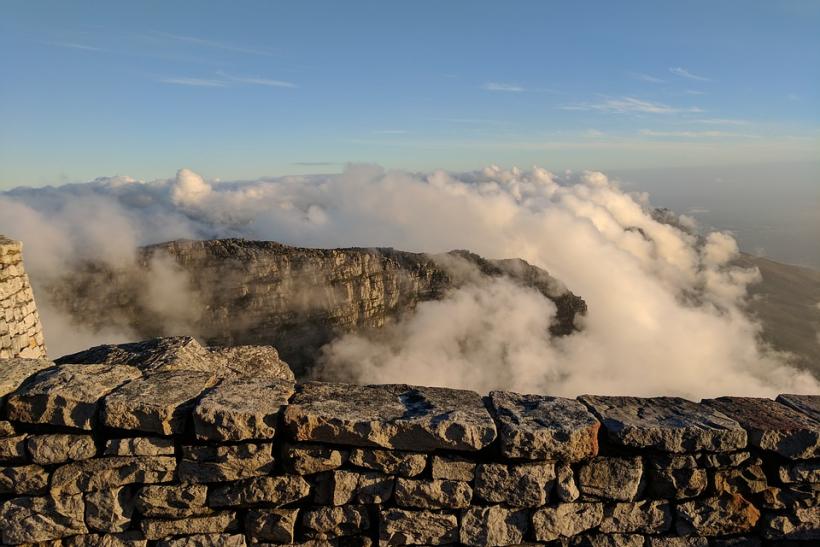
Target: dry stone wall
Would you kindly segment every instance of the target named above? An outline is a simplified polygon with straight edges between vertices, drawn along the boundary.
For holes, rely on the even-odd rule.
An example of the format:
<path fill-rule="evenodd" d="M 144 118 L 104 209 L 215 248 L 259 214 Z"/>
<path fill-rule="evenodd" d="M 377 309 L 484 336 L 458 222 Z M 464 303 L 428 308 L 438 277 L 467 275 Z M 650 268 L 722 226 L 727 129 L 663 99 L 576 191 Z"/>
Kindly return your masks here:
<path fill-rule="evenodd" d="M 46 350 L 41 325 L 28 277 L 23 267 L 22 256 L 22 244 L 0 235 L 0 359 L 13 357 L 36 358 L 46 357 Z"/>
<path fill-rule="evenodd" d="M 243 347 L 212 351 L 185 337 L 97 348 L 54 362 L 22 359 L 0 361 L 0 530 L 3 545 L 124 546 L 294 545 L 363 547 L 375 544 L 495 546 L 533 544 L 645 547 L 772 545 L 818 545 L 820 535 L 820 396 L 784 395 L 775 400 L 727 397 L 694 403 L 683 399 L 588 396 L 571 399 L 496 391 L 484 397 L 470 391 L 402 385 L 363 386 L 321 383 L 298 384 L 272 348 Z"/>

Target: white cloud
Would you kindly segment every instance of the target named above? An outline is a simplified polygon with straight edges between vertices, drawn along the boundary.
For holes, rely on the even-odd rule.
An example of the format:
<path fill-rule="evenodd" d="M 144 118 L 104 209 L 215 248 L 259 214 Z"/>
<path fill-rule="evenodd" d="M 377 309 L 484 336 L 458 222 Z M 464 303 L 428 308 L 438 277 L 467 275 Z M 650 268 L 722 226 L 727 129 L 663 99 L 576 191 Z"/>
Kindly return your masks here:
<path fill-rule="evenodd" d="M 693 80 L 702 81 L 711 81 L 710 79 L 699 75 L 694 74 L 687 70 L 681 67 L 674 67 L 669 69 L 669 72 L 677 76 Z"/>
<path fill-rule="evenodd" d="M 213 184 L 187 169 L 171 179 L 151 182 L 104 178 L 90 183 L 40 189 L 20 189 L 0 194 L 0 233 L 24 240 L 31 277 L 40 288 L 87 257 L 122 265 L 133 259 L 134 245 L 180 238 L 236 236 L 317 247 L 387 246 L 425 253 L 467 248 L 489 258 L 520 257 L 549 271 L 589 304 L 582 332 L 555 340 L 546 333 L 554 314 L 553 304 L 537 293 L 504 280 L 454 291 L 441 301 L 421 304 L 415 313 L 372 338 L 364 335 L 344 336 L 327 349 L 326 372 L 330 377 L 363 381 L 416 382 L 478 389 L 506 388 L 568 396 L 588 392 L 641 395 L 674 394 L 693 398 L 723 394 L 771 396 L 779 392 L 819 392 L 820 384 L 807 373 L 793 369 L 760 341 L 760 326 L 743 311 L 747 288 L 759 273 L 728 264 L 738 247 L 729 233 L 706 234 L 705 241 L 651 217 L 648 197 L 627 194 L 600 172 L 558 177 L 538 167 L 530 171 L 493 167 L 466 173 L 385 171 L 377 166 L 350 166 L 342 174 L 285 177 L 248 182 Z M 145 275 L 158 276 L 148 297 L 176 300 L 152 307 L 172 325 L 187 322 L 184 279 L 165 279 L 179 273 L 161 264 Z M 44 320 L 51 351 L 70 343 L 89 345 L 115 335 L 82 331 L 64 315 L 50 313 Z M 49 306 L 45 292 L 39 291 L 40 306 Z M 63 341 L 51 337 L 59 331 L 68 334 Z"/>
<path fill-rule="evenodd" d="M 748 125 L 752 123 L 747 120 L 738 119 L 718 118 L 708 118 L 704 119 L 695 119 L 689 121 L 696 123 L 716 125 L 728 125 L 741 126 Z"/>
<path fill-rule="evenodd" d="M 223 80 L 194 78 L 165 78 L 158 80 L 162 83 L 177 85 L 199 87 L 226 87 L 227 83 Z"/>
<path fill-rule="evenodd" d="M 658 78 L 654 76 L 642 73 L 630 73 L 632 77 L 638 80 L 647 82 L 652 83 L 665 83 L 665 80 Z"/>
<path fill-rule="evenodd" d="M 720 131 L 659 131 L 647 129 L 642 129 L 639 133 L 644 136 L 668 138 L 743 138 L 750 139 L 761 138 L 757 135 Z"/>
<path fill-rule="evenodd" d="M 85 44 L 69 42 L 48 42 L 48 45 L 52 45 L 52 46 L 70 49 L 75 49 L 89 51 L 103 51 L 102 49 L 97 47 L 91 46 Z"/>
<path fill-rule="evenodd" d="M 526 89 L 516 84 L 497 82 L 489 82 L 482 85 L 482 89 L 490 91 L 511 92 L 522 92 Z"/>
<path fill-rule="evenodd" d="M 677 108 L 661 103 L 643 100 L 632 97 L 623 97 L 619 98 L 609 98 L 600 102 L 592 103 L 577 103 L 565 105 L 559 108 L 564 110 L 597 111 L 616 113 L 636 113 L 669 114 L 684 112 L 703 112 L 699 107 L 693 107 Z"/>
<path fill-rule="evenodd" d="M 157 37 L 195 45 L 210 48 L 239 53 L 266 56 L 273 56 L 277 53 L 269 49 L 261 48 L 240 46 L 223 42 L 195 37 L 162 32 L 151 32 L 148 36 L 155 38 Z"/>

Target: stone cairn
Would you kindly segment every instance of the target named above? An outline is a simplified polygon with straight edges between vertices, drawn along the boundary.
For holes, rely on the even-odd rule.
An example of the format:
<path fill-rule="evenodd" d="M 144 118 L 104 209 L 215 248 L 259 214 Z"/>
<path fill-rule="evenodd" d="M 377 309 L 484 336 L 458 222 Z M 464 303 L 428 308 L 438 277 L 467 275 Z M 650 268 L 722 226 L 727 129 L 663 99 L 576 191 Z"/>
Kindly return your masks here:
<path fill-rule="evenodd" d="M 15 357 L 33 358 L 35 359 L 45 357 L 46 351 L 42 329 L 29 280 L 22 263 L 22 244 L 0 235 L 0 359 Z"/>
<path fill-rule="evenodd" d="M 117 346 L 102 346 L 56 361 L 16 359 L 0 361 L 0 528 L 3 545 L 96 546 L 211 546 L 292 545 L 365 547 L 373 544 L 494 546 L 532 544 L 649 547 L 771 545 L 817 545 L 820 540 L 820 396 L 782 395 L 776 399 L 726 397 L 695 402 L 670 397 L 651 398 L 584 396 L 574 399 L 496 391 L 483 398 L 472 391 L 402 385 L 298 384 L 272 348 L 248 347 L 208 350 L 189 338 L 170 338 Z"/>

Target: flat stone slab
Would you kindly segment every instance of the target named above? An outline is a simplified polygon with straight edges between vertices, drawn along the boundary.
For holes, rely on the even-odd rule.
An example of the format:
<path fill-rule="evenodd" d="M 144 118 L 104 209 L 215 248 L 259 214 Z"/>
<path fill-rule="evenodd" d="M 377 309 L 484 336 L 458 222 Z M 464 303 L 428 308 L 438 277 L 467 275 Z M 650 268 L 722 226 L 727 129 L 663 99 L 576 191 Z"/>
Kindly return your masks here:
<path fill-rule="evenodd" d="M 191 370 L 168 370 L 154 373 L 126 384 L 105 397 L 101 419 L 105 425 L 112 428 L 157 433 L 163 435 L 181 434 L 199 396 L 206 389 L 214 385 L 216 379 L 213 373 Z"/>
<path fill-rule="evenodd" d="M 675 397 L 661 397 L 647 398 L 599 396 L 585 395 L 578 398 L 601 420 L 610 442 L 627 447 L 651 448 L 674 453 L 702 451 L 720 452 L 743 449 L 747 442 L 746 431 L 736 422 L 712 407 Z"/>
<path fill-rule="evenodd" d="M 10 358 L 12 359 L 0 359 L 0 404 L 4 397 L 18 389 L 25 380 L 42 370 L 55 365 L 51 361 L 39 359 Z"/>
<path fill-rule="evenodd" d="M 208 351 L 203 347 L 192 337 L 163 337 L 132 343 L 96 346 L 77 353 L 61 357 L 54 362 L 58 364 L 70 363 L 89 364 L 124 364 L 131 365 L 146 371 L 171 370 L 189 370 L 210 371 L 214 369 L 214 362 Z"/>
<path fill-rule="evenodd" d="M 748 433 L 750 444 L 764 450 L 768 450 L 792 459 L 806 459 L 820 456 L 820 423 L 806 415 L 791 408 L 766 398 L 738 397 L 719 397 L 721 398 L 704 400 L 704 404 L 714 408 L 736 420 Z"/>
<path fill-rule="evenodd" d="M 294 392 L 294 382 L 282 380 L 267 380 L 244 377 L 223 380 L 219 385 L 207 391 L 197 404 L 193 414 L 195 431 L 198 439 L 218 441 L 235 441 L 259 439 L 273 439 L 280 413 Z"/>
<path fill-rule="evenodd" d="M 280 359 L 278 352 L 273 346 L 233 346 L 220 348 L 214 347 L 208 348 L 210 354 L 221 370 L 220 375 L 228 377 L 233 376 L 249 376 L 271 380 L 279 379 L 294 382 L 295 378 L 294 373 L 286 363 Z"/>
<path fill-rule="evenodd" d="M 362 386 L 342 384 L 310 382 L 301 386 L 301 391 L 294 395 L 284 414 L 285 425 L 295 440 L 422 451 L 440 449 L 475 451 L 488 446 L 496 437 L 495 423 L 476 392 L 443 388 L 419 387 L 399 384 Z"/>
<path fill-rule="evenodd" d="M 141 457 L 125 456 L 109 457 L 85 460 L 66 464 L 56 469 L 52 475 L 51 486 L 52 491 L 59 491 L 71 494 L 121 486 L 129 484 L 147 484 L 168 482 L 176 478 L 177 463 L 175 458 L 169 456 Z"/>
<path fill-rule="evenodd" d="M 776 402 L 783 404 L 808 416 L 816 421 L 820 422 L 820 395 L 803 395 L 783 394 L 776 397 Z"/>
<path fill-rule="evenodd" d="M 9 396 L 7 402 L 7 415 L 10 419 L 28 423 L 64 426 L 86 430 L 92 430 L 100 400 L 106 395 L 127 382 L 140 377 L 140 371 L 133 367 L 122 365 L 94 365 L 64 364 L 42 371 L 17 391 Z"/>
<path fill-rule="evenodd" d="M 496 416 L 498 431 L 502 454 L 507 457 L 536 460 L 546 459 L 573 462 L 582 460 L 597 455 L 598 451 L 597 435 L 600 424 L 584 405 L 573 399 L 536 395 L 523 395 L 511 392 L 492 391 L 490 397 Z"/>

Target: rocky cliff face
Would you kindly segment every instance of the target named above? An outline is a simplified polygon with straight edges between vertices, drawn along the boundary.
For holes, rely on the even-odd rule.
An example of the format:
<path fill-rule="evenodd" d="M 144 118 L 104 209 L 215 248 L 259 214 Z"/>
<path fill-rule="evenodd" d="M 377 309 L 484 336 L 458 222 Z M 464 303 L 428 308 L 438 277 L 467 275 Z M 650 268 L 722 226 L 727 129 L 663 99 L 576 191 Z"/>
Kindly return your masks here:
<path fill-rule="evenodd" d="M 178 241 L 141 248 L 137 268 L 114 269 L 90 262 L 49 288 L 51 299 L 82 323 L 98 328 L 124 325 L 142 337 L 195 333 L 210 345 L 268 344 L 275 346 L 299 376 L 304 375 L 323 346 L 341 333 L 378 328 L 412 310 L 421 302 L 442 298 L 450 290 L 468 283 L 480 283 L 501 275 L 538 290 L 557 305 L 557 317 L 551 328 L 553 336 L 566 335 L 576 330 L 575 317 L 586 312 L 586 303 L 548 273 L 521 260 L 487 260 L 463 250 L 435 256 L 380 248 L 313 249 L 292 247 L 273 242 L 230 240 Z M 185 278 L 179 294 L 165 295 L 169 299 L 178 298 L 182 303 L 172 310 L 179 319 L 175 325 L 167 321 L 168 306 L 161 310 L 145 296 L 153 290 L 147 272 L 160 263 L 170 276 Z"/>

